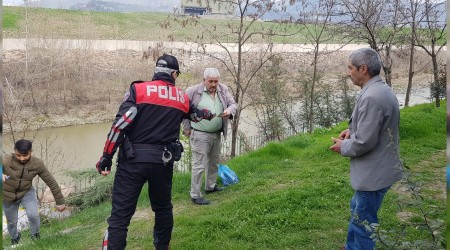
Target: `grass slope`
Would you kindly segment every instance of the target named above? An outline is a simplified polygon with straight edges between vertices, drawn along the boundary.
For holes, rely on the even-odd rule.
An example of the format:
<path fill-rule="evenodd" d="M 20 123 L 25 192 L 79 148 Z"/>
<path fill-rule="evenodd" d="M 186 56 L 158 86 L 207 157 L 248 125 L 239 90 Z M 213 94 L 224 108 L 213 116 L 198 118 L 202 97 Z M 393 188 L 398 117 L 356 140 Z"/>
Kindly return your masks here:
<path fill-rule="evenodd" d="M 129 13 L 84 11 L 4 6 L 3 11 L 3 38 L 26 38 L 67 39 L 95 39 L 167 41 L 186 41 L 191 42 L 201 40 L 205 42 L 217 42 L 216 39 L 212 39 L 209 32 L 205 32 L 201 26 L 209 27 L 209 31 L 214 32 L 215 37 L 220 37 L 221 42 L 236 42 L 235 32 L 240 24 L 238 20 L 200 18 L 198 25 L 189 18 L 177 16 L 170 13 Z M 311 40 L 311 30 L 318 29 L 313 25 L 305 25 L 271 22 L 254 22 L 246 33 L 265 33 L 269 30 L 280 35 L 274 37 L 272 42 L 277 43 L 300 44 L 309 44 L 316 41 Z M 331 28 L 326 30 L 321 34 L 322 38 L 326 38 L 326 44 L 344 43 L 350 40 L 336 29 Z M 266 42 L 262 36 L 256 36 L 247 41 L 247 43 L 257 43 Z M 243 25 L 247 25 L 251 22 L 246 20 Z M 405 34 L 409 34 L 409 30 L 405 29 Z"/>
<path fill-rule="evenodd" d="M 349 202 L 353 192 L 349 184 L 349 160 L 329 150 L 331 136 L 337 136 L 347 125 L 343 123 L 331 129 L 320 129 L 311 135 L 305 134 L 292 137 L 283 142 L 272 143 L 261 149 L 233 159 L 226 163 L 238 174 L 240 183 L 227 187 L 223 192 L 207 195 L 212 202 L 209 206 L 193 205 L 189 197 L 190 174 L 177 173 L 174 178 L 173 197 L 175 224 L 170 249 L 338 249 L 344 244 L 349 214 Z M 444 220 L 445 214 L 445 198 L 442 194 L 444 186 L 446 136 L 445 125 L 445 102 L 439 109 L 427 104 L 403 109 L 401 113 L 401 154 L 404 161 L 416 174 L 417 178 L 425 183 L 422 190 L 426 194 L 425 205 L 430 206 L 439 211 L 433 215 Z M 110 212 L 110 204 L 106 203 L 99 206 L 88 209 L 65 220 L 54 220 L 44 224 L 41 230 L 42 239 L 34 242 L 33 249 L 99 249 L 104 231 L 107 227 L 106 220 Z M 128 239 L 128 249 L 152 249 L 153 212 L 148 208 L 147 188 L 143 188 L 138 208 L 129 228 Z M 380 212 L 380 223 L 384 229 L 396 229 L 401 222 L 398 216 L 397 198 L 401 195 L 394 188 L 387 194 Z M 413 226 L 407 227 L 405 240 L 430 240 L 430 236 Z M 29 237 L 24 233 L 22 249 L 30 249 Z M 5 247 L 9 244 L 9 238 L 5 237 L 6 241 Z M 410 220 L 420 220 L 417 216 Z"/>
<path fill-rule="evenodd" d="M 215 42 L 207 32 L 203 32 L 202 26 L 209 27 L 210 31 L 214 32 L 216 37 L 220 37 L 221 42 L 236 42 L 236 37 L 232 35 L 240 24 L 237 20 L 199 18 L 199 24 L 194 24 L 191 19 L 174 15 L 170 13 L 128 13 L 81 11 L 40 8 L 3 6 L 3 38 L 35 38 L 58 39 L 96 39 L 129 40 L 170 41 L 186 41 L 191 42 L 200 40 L 204 41 Z M 302 44 L 308 44 L 312 43 L 310 31 L 318 28 L 313 25 L 304 25 L 270 22 L 254 22 L 247 32 L 264 33 L 270 30 L 280 35 L 273 38 L 272 42 L 277 43 Z M 349 40 L 342 33 L 331 28 L 326 30 L 321 34 L 322 38 L 327 38 L 325 43 L 332 44 L 344 43 Z M 257 36 L 247 43 L 258 43 L 265 42 L 263 37 Z M 403 32 L 406 36 L 410 33 L 410 29 L 404 28 Z M 437 44 L 445 43 L 445 39 L 440 39 Z M 248 25 L 249 21 L 244 21 L 244 25 Z"/>

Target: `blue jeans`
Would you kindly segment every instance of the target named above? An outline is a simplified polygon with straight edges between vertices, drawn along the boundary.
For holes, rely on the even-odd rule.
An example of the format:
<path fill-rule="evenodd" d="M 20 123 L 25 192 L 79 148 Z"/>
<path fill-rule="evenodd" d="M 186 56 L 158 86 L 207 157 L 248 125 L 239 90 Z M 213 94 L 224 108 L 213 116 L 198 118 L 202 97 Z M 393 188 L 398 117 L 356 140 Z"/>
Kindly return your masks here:
<path fill-rule="evenodd" d="M 363 223 L 366 221 L 368 226 L 373 223 L 378 223 L 377 213 L 382 203 L 384 197 L 390 186 L 376 191 L 356 191 L 350 202 L 350 207 L 352 215 L 349 224 L 346 246 L 345 250 L 373 250 L 375 247 L 375 240 L 370 237 L 373 232 L 367 230 Z"/>
<path fill-rule="evenodd" d="M 20 200 L 11 202 L 3 201 L 3 209 L 5 216 L 7 220 L 7 226 L 8 232 L 12 240 L 18 238 L 18 228 L 17 230 L 18 217 L 19 205 L 22 204 L 25 209 L 27 217 L 29 222 L 31 235 L 34 235 L 39 232 L 40 224 L 40 219 L 38 210 L 39 204 L 37 198 L 35 189 L 32 186 Z"/>

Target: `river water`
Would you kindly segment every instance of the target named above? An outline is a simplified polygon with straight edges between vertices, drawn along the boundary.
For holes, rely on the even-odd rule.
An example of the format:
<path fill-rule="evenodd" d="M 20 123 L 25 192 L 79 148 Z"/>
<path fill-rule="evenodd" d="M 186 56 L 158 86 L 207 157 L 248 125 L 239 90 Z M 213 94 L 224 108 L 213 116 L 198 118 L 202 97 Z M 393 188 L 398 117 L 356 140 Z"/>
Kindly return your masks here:
<path fill-rule="evenodd" d="M 58 180 L 66 180 L 67 171 L 79 169 L 94 169 L 95 164 L 99 159 L 102 153 L 105 142 L 112 123 L 106 123 L 79 125 L 55 128 L 44 129 L 29 132 L 26 136 L 34 141 L 33 148 L 33 154 L 39 158 L 46 159 L 49 168 L 53 168 Z M 240 130 L 247 136 L 257 135 L 258 131 L 256 124 L 255 114 L 250 110 L 244 110 L 242 116 L 242 121 L 240 125 Z M 424 88 L 420 89 L 413 89 L 411 97 L 410 104 L 429 103 L 429 89 Z M 13 152 L 12 134 L 3 134 L 3 151 L 7 153 Z M 403 106 L 405 94 L 398 94 L 397 96 L 401 107 Z M 110 115 L 113 119 L 114 114 Z"/>
<path fill-rule="evenodd" d="M 43 129 L 29 132 L 27 138 L 32 138 L 34 142 L 33 147 L 33 155 L 43 159 L 47 158 L 46 162 L 49 168 L 54 168 L 54 171 L 58 172 L 57 179 L 65 179 L 66 174 L 65 172 L 69 170 L 94 168 L 95 164 L 100 158 L 107 135 L 112 123 L 100 123 L 98 124 L 91 124 L 71 126 L 55 128 Z M 5 134 L 3 137 L 3 151 L 7 153 L 12 152 L 14 147 L 11 134 Z"/>
<path fill-rule="evenodd" d="M 48 166 L 55 174 L 58 180 L 68 180 L 67 175 L 67 171 L 73 170 L 90 169 L 94 170 L 94 167 L 102 154 L 103 148 L 112 124 L 112 122 L 105 123 L 78 125 L 54 128 L 43 129 L 27 132 L 25 137 L 33 141 L 33 155 L 39 158 L 44 159 Z M 257 128 L 254 124 L 253 119 L 249 118 L 255 116 L 251 109 L 243 112 L 242 116 L 241 131 L 250 136 L 258 134 Z M 13 152 L 14 146 L 11 133 L 3 134 L 3 152 L 8 153 Z M 115 117 L 112 113 L 111 118 Z"/>
<path fill-rule="evenodd" d="M 65 179 L 68 170 L 83 169 L 92 169 L 94 172 L 94 166 L 101 155 L 106 138 L 111 126 L 111 122 L 107 123 L 80 125 L 45 129 L 28 133 L 25 137 L 34 140 L 33 150 L 33 154 L 38 157 L 44 159 L 50 169 L 54 169 L 57 179 Z M 44 47 L 49 46 L 64 49 L 78 49 L 82 48 L 92 50 L 109 50 L 128 49 L 142 51 L 146 50 L 150 46 L 156 46 L 156 42 L 150 41 L 128 41 L 106 40 L 68 40 L 64 39 L 60 40 L 56 39 L 50 41 L 14 39 L 3 39 L 3 50 L 23 50 L 28 46 L 35 47 L 33 46 Z M 252 136 L 258 133 L 255 115 L 252 110 L 246 109 L 241 115 L 240 131 L 247 136 Z M 411 105 L 429 102 L 429 89 L 425 88 L 413 89 L 410 102 Z M 311 46 L 301 45 L 281 44 L 274 47 L 274 51 L 283 51 L 300 52 L 311 51 Z M 13 151 L 12 134 L 3 134 L 3 152 L 8 153 Z M 179 43 L 173 42 L 169 46 L 191 50 L 195 50 L 199 45 L 192 43 Z M 354 50 L 360 47 L 366 47 L 366 45 L 354 44 L 349 44 L 340 49 L 343 50 Z M 207 47 L 208 52 L 221 51 L 220 47 L 212 45 Z M 333 50 L 342 46 L 335 44 L 329 44 L 326 49 Z M 398 94 L 399 104 L 403 105 L 405 96 L 404 94 Z M 249 49 L 256 50 L 261 47 L 257 44 L 249 44 Z M 229 44 L 230 48 L 233 49 L 234 44 Z M 115 116 L 111 113 L 111 119 Z"/>

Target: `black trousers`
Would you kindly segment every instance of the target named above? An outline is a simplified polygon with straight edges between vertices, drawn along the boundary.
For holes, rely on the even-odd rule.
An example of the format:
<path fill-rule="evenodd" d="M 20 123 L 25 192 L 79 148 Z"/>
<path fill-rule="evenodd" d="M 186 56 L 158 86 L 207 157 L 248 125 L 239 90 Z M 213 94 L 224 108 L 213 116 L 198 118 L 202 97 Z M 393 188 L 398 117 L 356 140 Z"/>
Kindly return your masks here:
<path fill-rule="evenodd" d="M 155 221 L 153 234 L 154 244 L 157 249 L 167 249 L 170 241 L 173 227 L 173 216 L 171 199 L 171 195 L 173 172 L 173 162 L 166 165 L 157 163 L 135 163 L 119 162 L 114 181 L 112 200 L 112 210 L 111 215 L 108 219 L 108 250 L 120 250 L 125 249 L 128 229 L 132 215 L 134 215 L 138 199 L 143 185 L 148 181 L 148 191 L 152 210 L 155 214 Z"/>

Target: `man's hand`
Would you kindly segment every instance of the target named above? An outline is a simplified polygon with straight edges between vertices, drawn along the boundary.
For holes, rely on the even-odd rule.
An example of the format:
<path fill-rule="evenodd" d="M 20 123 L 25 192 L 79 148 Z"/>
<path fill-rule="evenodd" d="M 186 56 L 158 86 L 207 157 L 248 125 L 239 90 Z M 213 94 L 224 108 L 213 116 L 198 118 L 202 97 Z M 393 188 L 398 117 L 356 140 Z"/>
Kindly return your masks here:
<path fill-rule="evenodd" d="M 97 161 L 96 167 L 97 171 L 104 176 L 106 176 L 110 173 L 112 164 L 112 157 L 108 157 L 102 156 L 98 162 Z"/>
<path fill-rule="evenodd" d="M 220 116 L 220 117 L 227 118 L 229 118 L 231 114 L 232 113 L 228 110 L 224 110 L 223 114 L 222 112 Z"/>
<path fill-rule="evenodd" d="M 340 154 L 341 148 L 341 144 L 342 140 L 340 139 L 338 139 L 333 137 L 331 138 L 334 143 L 331 147 L 330 145 L 330 150 L 332 150 Z"/>
<path fill-rule="evenodd" d="M 192 130 L 183 130 L 183 134 L 187 137 L 190 137 L 191 131 Z"/>
<path fill-rule="evenodd" d="M 339 139 L 343 140 L 345 139 L 349 139 L 350 137 L 350 133 L 349 129 L 345 129 L 347 130 L 342 131 L 339 136 Z"/>
<path fill-rule="evenodd" d="M 60 212 L 64 211 L 66 209 L 66 205 L 64 204 L 60 205 L 56 205 L 56 210 Z"/>
<path fill-rule="evenodd" d="M 206 109 L 201 109 L 203 110 L 198 110 L 197 116 L 203 119 L 211 120 L 212 119 L 215 117 L 215 114 L 212 114 L 210 110 Z"/>

